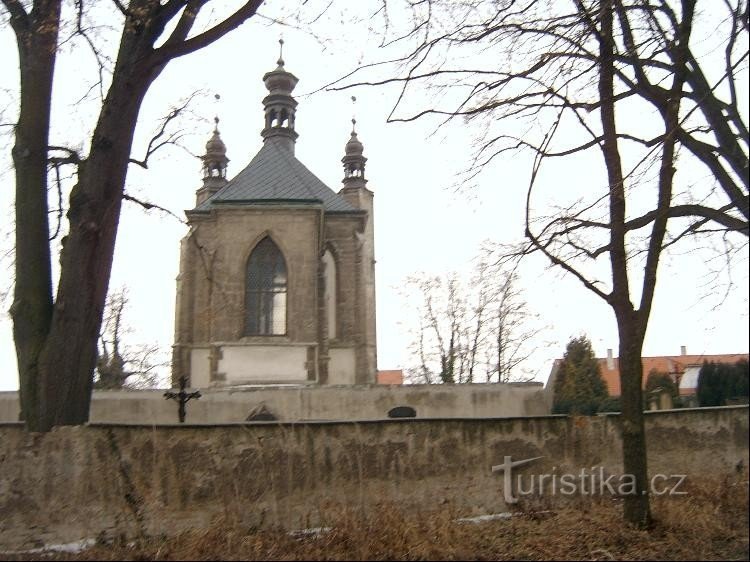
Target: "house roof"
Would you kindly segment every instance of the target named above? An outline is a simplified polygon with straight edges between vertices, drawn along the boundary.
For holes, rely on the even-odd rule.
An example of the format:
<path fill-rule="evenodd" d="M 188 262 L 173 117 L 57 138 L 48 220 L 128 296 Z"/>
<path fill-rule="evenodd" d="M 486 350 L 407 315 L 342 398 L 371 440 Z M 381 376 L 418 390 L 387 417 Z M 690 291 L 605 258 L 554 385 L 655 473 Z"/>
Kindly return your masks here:
<path fill-rule="evenodd" d="M 321 204 L 327 212 L 342 213 L 361 212 L 327 186 L 300 162 L 293 153 L 273 138 L 269 138 L 248 165 L 223 187 L 212 196 L 196 207 L 193 211 L 206 212 L 223 205 L 256 204 L 275 205 L 298 204 Z"/>
<path fill-rule="evenodd" d="M 741 359 L 748 359 L 748 354 L 714 354 L 712 355 L 681 355 L 665 356 L 643 357 L 643 382 L 644 388 L 649 373 L 653 370 L 674 375 L 677 383 L 689 366 L 700 366 L 706 361 L 720 363 L 734 363 Z M 619 358 L 614 358 L 610 360 L 606 358 L 596 358 L 600 365 L 602 376 L 606 382 L 610 396 L 620 396 L 621 392 L 620 383 Z"/>
<path fill-rule="evenodd" d="M 399 385 L 403 384 L 403 370 L 399 369 L 400 370 L 377 370 L 377 384 L 394 384 Z"/>
<path fill-rule="evenodd" d="M 749 356 L 746 352 L 745 354 L 729 354 L 681 355 L 642 357 L 643 371 L 643 379 L 642 383 L 644 388 L 647 381 L 648 374 L 653 370 L 673 375 L 678 384 L 688 368 L 702 366 L 704 361 L 720 363 L 734 363 L 742 359 L 748 360 Z M 619 358 L 597 358 L 600 368 L 601 375 L 605 382 L 610 396 L 621 396 Z M 545 388 L 551 393 L 554 389 L 554 382 L 561 363 L 563 359 L 555 359 Z M 688 388 L 681 384 L 679 394 L 695 394 L 695 388 Z"/>

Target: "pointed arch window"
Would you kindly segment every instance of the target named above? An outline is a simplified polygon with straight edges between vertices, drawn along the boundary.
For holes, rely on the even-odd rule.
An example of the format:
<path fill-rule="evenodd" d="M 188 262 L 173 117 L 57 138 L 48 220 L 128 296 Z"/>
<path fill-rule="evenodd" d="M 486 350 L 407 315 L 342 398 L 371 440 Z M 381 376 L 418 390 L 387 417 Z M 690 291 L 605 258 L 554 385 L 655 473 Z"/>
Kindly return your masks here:
<path fill-rule="evenodd" d="M 255 248 L 248 259 L 246 277 L 246 298 L 245 335 L 284 335 L 286 331 L 287 272 L 286 264 L 283 255 L 278 247 L 270 238 L 266 236 Z"/>
<path fill-rule="evenodd" d="M 336 339 L 337 335 L 336 301 L 337 289 L 336 280 L 337 282 L 336 262 L 330 250 L 326 250 L 323 257 L 323 262 L 325 266 L 324 275 L 325 282 L 324 301 L 324 305 L 326 310 L 328 339 Z"/>

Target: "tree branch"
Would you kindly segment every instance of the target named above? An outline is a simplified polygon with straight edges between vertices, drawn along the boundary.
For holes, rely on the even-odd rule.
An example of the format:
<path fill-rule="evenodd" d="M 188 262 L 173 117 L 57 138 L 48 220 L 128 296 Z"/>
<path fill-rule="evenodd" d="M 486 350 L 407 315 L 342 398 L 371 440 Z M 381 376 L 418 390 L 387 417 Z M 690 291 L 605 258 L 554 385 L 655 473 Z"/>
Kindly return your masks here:
<path fill-rule="evenodd" d="M 196 51 L 211 44 L 242 24 L 254 15 L 264 0 L 250 0 L 220 23 L 195 37 L 171 44 L 165 44 L 155 50 L 152 55 L 152 65 L 157 66 L 170 60 Z M 201 4 L 206 0 L 196 0 Z"/>
<path fill-rule="evenodd" d="M 29 20 L 29 16 L 19 0 L 2 0 L 3 4 L 10 15 L 10 24 L 16 34 L 19 38 L 28 32 L 30 23 Z"/>
<path fill-rule="evenodd" d="M 161 148 L 170 144 L 174 145 L 183 136 L 175 132 L 176 133 L 172 133 L 159 143 L 160 139 L 164 138 L 169 123 L 179 117 L 181 113 L 185 111 L 188 106 L 197 94 L 195 91 L 181 106 L 174 108 L 163 118 L 159 129 L 149 141 L 144 157 L 140 160 L 129 158 L 129 163 L 135 164 L 145 169 L 148 169 L 148 161 L 150 157 Z"/>
<path fill-rule="evenodd" d="M 185 220 L 182 219 L 170 210 L 155 204 L 143 201 L 133 196 L 128 195 L 127 193 L 123 192 L 122 199 L 133 202 L 139 205 L 148 211 L 155 209 L 161 211 L 170 215 L 176 219 L 183 224 L 187 224 Z"/>
<path fill-rule="evenodd" d="M 673 206 L 668 209 L 664 210 L 655 209 L 635 219 L 628 221 L 625 226 L 627 231 L 632 231 L 645 227 L 657 218 L 661 214 L 665 215 L 669 218 L 686 217 L 700 217 L 711 220 L 723 226 L 728 230 L 735 231 L 748 236 L 748 226 L 747 222 L 727 214 L 726 211 L 736 208 L 732 204 L 728 204 L 718 209 L 716 209 L 696 204 L 686 204 Z"/>

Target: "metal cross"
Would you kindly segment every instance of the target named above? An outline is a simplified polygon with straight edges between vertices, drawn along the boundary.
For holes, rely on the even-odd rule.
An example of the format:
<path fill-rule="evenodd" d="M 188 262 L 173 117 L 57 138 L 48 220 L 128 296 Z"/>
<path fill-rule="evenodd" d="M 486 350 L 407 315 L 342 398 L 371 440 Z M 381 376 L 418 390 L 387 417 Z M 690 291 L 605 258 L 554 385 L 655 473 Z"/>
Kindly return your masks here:
<path fill-rule="evenodd" d="M 198 390 L 191 393 L 186 392 L 187 381 L 185 376 L 181 376 L 179 380 L 180 386 L 180 391 L 176 392 L 168 391 L 164 393 L 165 399 L 175 399 L 179 403 L 178 411 L 179 422 L 184 424 L 186 411 L 185 410 L 185 404 L 193 398 L 198 399 L 202 396 Z"/>

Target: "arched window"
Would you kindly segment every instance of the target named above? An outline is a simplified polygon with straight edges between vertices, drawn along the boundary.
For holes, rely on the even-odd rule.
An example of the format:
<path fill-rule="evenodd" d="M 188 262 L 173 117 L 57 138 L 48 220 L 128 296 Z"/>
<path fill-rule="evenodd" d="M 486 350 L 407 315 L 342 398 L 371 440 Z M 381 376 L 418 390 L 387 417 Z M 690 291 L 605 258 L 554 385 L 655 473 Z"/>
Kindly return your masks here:
<path fill-rule="evenodd" d="M 324 295 L 327 318 L 327 327 L 329 340 L 337 338 L 336 299 L 337 290 L 336 283 L 336 265 L 334 257 L 330 251 L 326 250 L 323 257 L 323 262 L 325 265 L 325 290 Z"/>
<path fill-rule="evenodd" d="M 286 330 L 287 269 L 283 255 L 271 238 L 265 237 L 255 248 L 250 256 L 247 266 L 246 287 L 246 302 L 245 335 L 284 335 Z"/>

